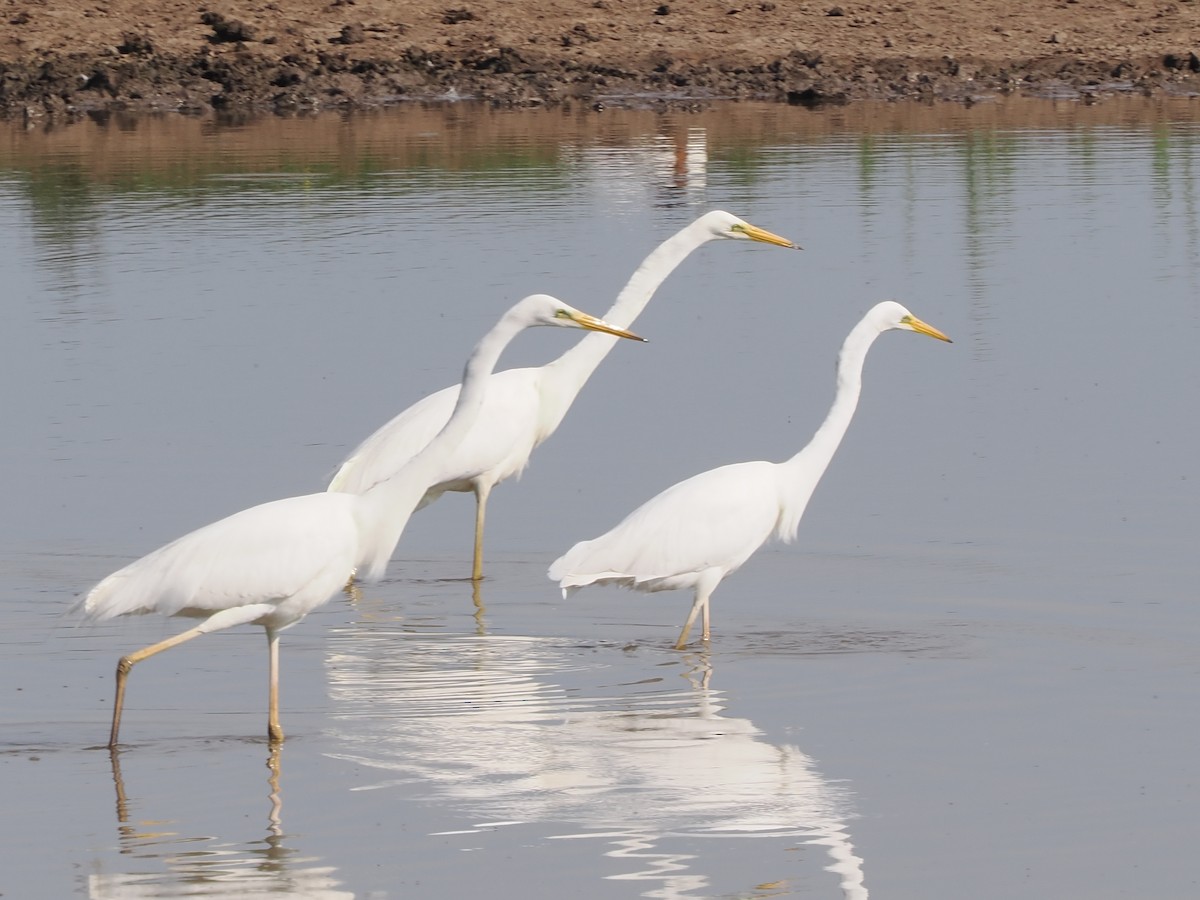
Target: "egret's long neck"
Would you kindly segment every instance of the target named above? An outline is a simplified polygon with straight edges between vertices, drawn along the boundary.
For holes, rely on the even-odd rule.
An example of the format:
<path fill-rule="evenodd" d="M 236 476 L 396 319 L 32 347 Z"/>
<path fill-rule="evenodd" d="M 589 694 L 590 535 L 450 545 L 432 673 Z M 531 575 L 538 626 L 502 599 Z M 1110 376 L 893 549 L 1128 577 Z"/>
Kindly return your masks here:
<path fill-rule="evenodd" d="M 834 401 L 825 419 L 808 444 L 793 457 L 780 465 L 784 485 L 782 510 L 777 535 L 784 540 L 791 540 L 794 536 L 800 519 L 812 494 L 838 448 L 854 414 L 860 397 L 863 367 L 867 352 L 880 333 L 878 326 L 864 318 L 848 335 L 839 353 L 836 372 L 836 389 Z"/>
<path fill-rule="evenodd" d="M 673 270 L 692 252 L 714 236 L 710 225 L 697 220 L 663 242 L 640 264 L 603 318 L 617 328 L 628 328 L 644 309 L 658 288 Z M 551 432 L 557 426 L 588 379 L 620 338 L 601 333 L 592 333 L 543 369 L 544 396 L 543 421 Z"/>
<path fill-rule="evenodd" d="M 370 580 L 380 577 L 413 511 L 433 480 L 437 477 L 445 457 L 454 450 L 474 426 L 483 404 L 489 378 L 504 348 L 527 324 L 511 311 L 479 341 L 467 362 L 457 402 L 447 422 L 432 440 L 398 472 L 361 495 L 361 510 L 359 514 L 363 534 L 370 537 L 370 547 L 365 546 L 360 568 L 364 568 L 363 577 Z"/>

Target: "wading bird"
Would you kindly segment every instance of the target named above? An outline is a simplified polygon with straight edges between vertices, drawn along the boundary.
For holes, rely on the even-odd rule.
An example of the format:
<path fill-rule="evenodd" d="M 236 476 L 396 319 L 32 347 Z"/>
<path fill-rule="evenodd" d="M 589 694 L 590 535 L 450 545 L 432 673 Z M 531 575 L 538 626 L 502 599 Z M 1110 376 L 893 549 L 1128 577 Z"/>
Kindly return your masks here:
<path fill-rule="evenodd" d="M 124 615 L 156 613 L 204 620 L 195 627 L 122 657 L 117 667 L 115 699 L 109 748 L 117 745 L 127 675 L 135 664 L 198 636 L 244 624 L 260 624 L 266 631 L 269 654 L 269 741 L 283 740 L 278 711 L 278 634 L 336 595 L 355 574 L 368 581 L 380 579 L 410 516 L 436 474 L 441 458 L 461 440 L 479 415 L 488 378 L 503 348 L 524 328 L 539 325 L 574 327 L 639 340 L 637 336 L 579 311 L 548 295 L 531 295 L 513 306 L 475 347 L 465 366 L 462 389 L 452 415 L 428 446 L 392 477 L 362 494 L 319 493 L 273 501 L 247 509 L 185 535 L 106 577 L 78 604 L 89 618 L 106 619 Z"/>
<path fill-rule="evenodd" d="M 417 508 L 430 504 L 447 491 L 474 492 L 476 501 L 472 580 L 482 579 L 484 521 L 489 494 L 495 485 L 524 471 L 534 449 L 554 433 L 584 385 L 616 342 L 604 335 L 590 335 L 549 365 L 505 370 L 490 377 L 484 407 L 473 429 L 448 457 Z M 342 464 L 328 486 L 329 491 L 361 493 L 396 472 L 429 442 L 450 414 L 460 388 L 455 385 L 428 396 L 406 409 L 367 438 Z M 709 241 L 722 238 L 753 241 L 793 248 L 792 242 L 751 225 L 725 211 L 710 211 L 662 243 L 641 263 L 604 318 L 620 328 L 628 328 L 669 274 L 693 251 Z"/>
<path fill-rule="evenodd" d="M 590 584 L 614 584 L 643 592 L 693 588 L 694 603 L 674 647 L 683 649 L 698 612 L 703 614 L 702 638 L 709 641 L 709 598 L 720 582 L 744 563 L 772 534 L 786 543 L 793 540 L 806 505 L 844 436 L 859 401 L 863 366 L 868 349 L 882 332 L 894 329 L 913 331 L 949 342 L 945 334 L 916 318 L 898 302 L 886 301 L 874 306 L 848 335 L 838 356 L 835 399 L 828 415 L 807 446 L 786 462 L 753 461 L 719 467 L 681 481 L 646 502 L 610 531 L 593 540 L 578 543 L 552 564 L 547 575 L 562 587 L 564 597 Z"/>

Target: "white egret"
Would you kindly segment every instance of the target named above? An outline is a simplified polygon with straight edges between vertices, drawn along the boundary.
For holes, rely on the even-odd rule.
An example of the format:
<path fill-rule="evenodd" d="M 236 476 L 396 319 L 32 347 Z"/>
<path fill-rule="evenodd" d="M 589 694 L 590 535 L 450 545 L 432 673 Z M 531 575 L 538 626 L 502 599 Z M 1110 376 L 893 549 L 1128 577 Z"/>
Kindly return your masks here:
<path fill-rule="evenodd" d="M 793 540 L 806 505 L 844 436 L 859 401 L 863 365 L 868 350 L 879 334 L 892 329 L 910 330 L 949 342 L 948 336 L 918 319 L 897 302 L 885 301 L 872 308 L 848 335 L 838 356 L 835 399 L 828 415 L 807 446 L 784 463 L 753 461 L 719 467 L 681 481 L 646 502 L 610 531 L 593 540 L 578 543 L 552 564 L 547 575 L 563 588 L 564 597 L 590 584 L 615 584 L 645 593 L 685 588 L 695 590 L 693 605 L 675 647 L 682 650 L 698 613 L 703 612 L 702 639 L 709 640 L 709 598 L 719 583 L 748 559 L 772 534 L 787 543 Z"/>
<path fill-rule="evenodd" d="M 447 491 L 475 492 L 476 506 L 472 579 L 482 579 L 482 545 L 487 502 L 493 486 L 524 471 L 534 450 L 556 430 L 585 383 L 616 342 L 602 335 L 591 335 L 546 366 L 504 370 L 491 376 L 483 409 L 473 429 L 448 457 L 417 508 L 427 506 Z M 327 489 L 358 494 L 392 475 L 427 444 L 449 416 L 459 391 L 457 384 L 421 399 L 374 432 L 343 462 Z M 793 242 L 751 225 L 726 212 L 712 210 L 659 245 L 640 265 L 603 318 L 620 328 L 628 328 L 669 274 L 694 250 L 709 241 L 721 238 L 753 241 L 793 248 Z"/>
<path fill-rule="evenodd" d="M 198 626 L 122 657 L 117 667 L 115 700 L 109 747 L 116 747 L 127 677 L 134 664 L 198 636 L 243 624 L 259 624 L 266 630 L 269 653 L 269 740 L 283 740 L 278 713 L 278 635 L 340 591 L 354 574 L 369 581 L 380 578 L 412 512 L 438 470 L 440 459 L 466 435 L 479 413 L 489 376 L 503 348 L 523 329 L 537 324 L 576 327 L 641 341 L 639 337 L 579 311 L 548 295 L 531 295 L 513 306 L 476 346 L 465 365 L 463 386 L 451 417 L 426 448 L 389 479 L 362 494 L 319 493 L 273 501 L 247 509 L 185 535 L 103 579 L 78 605 L 93 619 L 152 613 L 203 619 Z"/>

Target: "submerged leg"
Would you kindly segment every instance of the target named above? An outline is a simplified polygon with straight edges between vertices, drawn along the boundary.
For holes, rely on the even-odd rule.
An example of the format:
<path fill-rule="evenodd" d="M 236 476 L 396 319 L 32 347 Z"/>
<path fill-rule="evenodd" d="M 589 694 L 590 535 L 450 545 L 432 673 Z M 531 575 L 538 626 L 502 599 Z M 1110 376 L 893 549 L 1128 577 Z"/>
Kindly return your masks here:
<path fill-rule="evenodd" d="M 473 487 L 477 503 L 476 510 L 472 580 L 477 581 L 482 580 L 483 556 L 483 536 L 487 502 L 492 485 L 476 482 Z"/>
<path fill-rule="evenodd" d="M 174 636 L 136 651 L 121 658 L 116 669 L 116 690 L 111 731 L 108 746 L 110 750 L 116 748 L 128 674 L 137 663 L 179 645 L 200 635 L 251 622 L 273 611 L 275 606 L 268 604 L 255 604 L 220 611 L 197 626 Z"/>
<path fill-rule="evenodd" d="M 278 691 L 279 676 L 278 671 L 278 657 L 279 635 L 275 629 L 267 627 L 266 632 L 268 642 L 269 664 L 269 698 L 268 737 L 270 744 L 276 744 L 283 741 L 284 737 L 279 718 Z"/>

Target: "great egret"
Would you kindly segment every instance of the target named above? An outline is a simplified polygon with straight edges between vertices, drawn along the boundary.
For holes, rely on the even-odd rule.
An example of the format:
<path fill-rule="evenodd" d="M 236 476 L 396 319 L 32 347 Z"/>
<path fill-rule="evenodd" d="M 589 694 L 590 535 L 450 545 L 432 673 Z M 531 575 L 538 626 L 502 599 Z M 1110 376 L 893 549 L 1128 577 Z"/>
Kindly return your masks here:
<path fill-rule="evenodd" d="M 533 451 L 556 430 L 582 387 L 616 342 L 604 336 L 593 334 L 544 367 L 508 369 L 491 376 L 483 409 L 473 429 L 447 458 L 417 508 L 427 506 L 447 491 L 475 492 L 476 510 L 472 580 L 482 579 L 482 545 L 487 502 L 493 486 L 525 470 Z M 430 441 L 449 416 L 459 390 L 457 384 L 428 396 L 406 409 L 367 438 L 342 464 L 327 488 L 331 491 L 360 493 L 395 473 Z M 639 266 L 604 317 L 621 328 L 629 327 L 667 276 L 694 250 L 709 241 L 721 238 L 755 241 L 792 248 L 793 242 L 753 226 L 726 212 L 712 210 L 659 245 Z"/>
<path fill-rule="evenodd" d="M 868 350 L 879 334 L 892 329 L 910 330 L 949 342 L 948 336 L 918 319 L 897 302 L 885 301 L 872 308 L 848 335 L 838 356 L 835 399 L 828 415 L 807 446 L 784 463 L 756 461 L 718 467 L 679 482 L 646 502 L 610 531 L 593 540 L 578 543 L 552 564 L 547 575 L 562 587 L 564 597 L 590 584 L 615 584 L 643 592 L 692 588 L 695 592 L 694 602 L 675 647 L 682 650 L 698 612 L 703 612 L 703 640 L 709 640 L 709 598 L 719 583 L 748 559 L 772 534 L 786 542 L 793 540 L 806 505 L 840 443 L 859 401 L 863 365 Z"/>
<path fill-rule="evenodd" d="M 511 308 L 477 345 L 466 363 L 461 394 L 448 421 L 429 444 L 394 476 L 360 495 L 324 492 L 274 501 L 247 509 L 185 535 L 103 579 L 78 605 L 91 619 L 106 619 L 123 615 L 153 613 L 202 619 L 200 625 L 122 657 L 117 667 L 115 700 L 109 747 L 116 747 L 127 677 L 134 664 L 198 636 L 243 624 L 259 624 L 266 630 L 269 653 L 269 740 L 283 740 L 278 713 L 278 634 L 339 592 L 356 572 L 367 581 L 380 578 L 412 512 L 438 470 L 441 457 L 461 441 L 478 416 L 489 376 L 503 348 L 522 330 L 538 324 L 573 327 L 639 340 L 637 336 L 577 310 L 549 295 L 529 295 Z"/>

